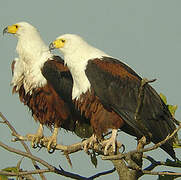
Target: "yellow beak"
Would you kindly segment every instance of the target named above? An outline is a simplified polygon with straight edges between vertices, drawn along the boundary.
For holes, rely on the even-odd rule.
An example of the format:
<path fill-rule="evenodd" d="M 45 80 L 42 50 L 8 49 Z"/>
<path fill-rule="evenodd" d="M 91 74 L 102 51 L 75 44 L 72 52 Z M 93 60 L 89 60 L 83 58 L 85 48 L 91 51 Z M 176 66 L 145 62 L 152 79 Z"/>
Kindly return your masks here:
<path fill-rule="evenodd" d="M 63 43 L 61 39 L 58 39 L 54 41 L 49 45 L 49 50 L 58 49 L 63 47 L 64 45 L 64 41 Z"/>
<path fill-rule="evenodd" d="M 12 26 L 8 26 L 3 30 L 3 34 L 7 33 L 16 34 L 16 33 L 18 29 L 18 25 L 10 25 Z"/>

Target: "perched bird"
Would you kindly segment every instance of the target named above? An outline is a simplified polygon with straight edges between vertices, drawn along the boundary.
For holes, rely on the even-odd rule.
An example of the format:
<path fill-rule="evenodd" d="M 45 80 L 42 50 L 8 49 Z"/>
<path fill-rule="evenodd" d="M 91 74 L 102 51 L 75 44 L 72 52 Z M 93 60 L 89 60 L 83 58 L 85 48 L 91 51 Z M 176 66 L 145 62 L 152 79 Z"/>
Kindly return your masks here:
<path fill-rule="evenodd" d="M 73 82 L 72 77 L 67 67 L 64 66 L 64 62 L 59 56 L 54 56 L 50 53 L 49 49 L 45 44 L 41 38 L 39 33 L 35 27 L 30 24 L 26 22 L 20 22 L 13 25 L 9 26 L 4 29 L 3 33 L 10 33 L 15 35 L 18 39 L 16 50 L 19 56 L 19 57 L 14 60 L 12 64 L 12 68 L 13 76 L 11 84 L 13 88 L 13 93 L 18 93 L 19 95 L 20 101 L 26 105 L 32 113 L 33 118 L 40 123 L 40 125 L 36 133 L 37 134 L 27 134 L 32 137 L 32 146 L 34 147 L 41 142 L 39 141 L 48 140 L 48 151 L 55 147 L 57 143 L 57 136 L 59 128 L 61 127 L 67 130 L 74 132 L 82 138 L 88 137 L 92 134 L 92 130 L 89 121 L 81 116 L 81 114 L 74 108 L 71 97 L 72 85 Z M 43 132 L 43 126 L 45 125 L 50 128 L 55 128 L 51 137 L 44 137 Z"/>
<path fill-rule="evenodd" d="M 117 131 L 119 128 L 128 133 L 135 136 L 139 139 L 145 136 L 148 142 L 158 143 L 164 139 L 176 129 L 174 122 L 174 119 L 165 104 L 157 93 L 148 83 L 144 85 L 143 92 L 144 95 L 142 101 L 142 105 L 140 109 L 138 108 L 139 100 L 139 96 L 142 79 L 140 76 L 127 65 L 120 61 L 108 55 L 102 51 L 90 45 L 79 36 L 72 34 L 64 34 L 51 43 L 49 47 L 50 50 L 57 48 L 64 56 L 64 60 L 72 75 L 73 79 L 72 99 L 79 110 L 86 115 L 86 117 L 91 119 L 91 125 L 94 131 L 94 138 L 89 143 L 93 142 L 109 129 L 112 129 L 112 136 L 106 141 L 105 154 L 107 153 L 107 150 L 111 145 L 115 151 L 115 146 Z M 172 146 L 174 141 L 176 141 L 176 136 L 161 146 L 161 148 L 169 154 L 172 158 L 176 158 L 175 153 Z M 103 112 L 109 112 L 109 116 L 104 116 Z"/>

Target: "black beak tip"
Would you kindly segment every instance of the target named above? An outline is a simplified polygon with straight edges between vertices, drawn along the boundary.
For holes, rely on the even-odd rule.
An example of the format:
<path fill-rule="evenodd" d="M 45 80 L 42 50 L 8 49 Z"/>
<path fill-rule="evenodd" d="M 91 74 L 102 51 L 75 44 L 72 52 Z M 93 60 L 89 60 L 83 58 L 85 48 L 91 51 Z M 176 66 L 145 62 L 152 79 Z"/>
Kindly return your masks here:
<path fill-rule="evenodd" d="M 8 32 L 8 27 L 6 27 L 5 29 L 4 27 L 3 34 L 3 35 Z"/>
<path fill-rule="evenodd" d="M 50 51 L 54 50 L 55 48 L 53 43 L 50 43 L 49 48 Z"/>

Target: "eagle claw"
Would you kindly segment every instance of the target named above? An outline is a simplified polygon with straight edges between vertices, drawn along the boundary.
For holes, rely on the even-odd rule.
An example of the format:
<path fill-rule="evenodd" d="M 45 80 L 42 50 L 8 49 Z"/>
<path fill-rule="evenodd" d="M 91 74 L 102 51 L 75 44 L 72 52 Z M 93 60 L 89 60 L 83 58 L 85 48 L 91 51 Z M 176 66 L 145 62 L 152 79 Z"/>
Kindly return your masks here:
<path fill-rule="evenodd" d="M 32 148 L 34 148 L 41 147 L 41 143 L 40 143 L 42 138 L 44 137 L 43 132 L 43 126 L 44 125 L 40 124 L 38 129 L 36 133 L 34 134 L 28 134 L 25 136 L 29 139 L 31 139 L 31 144 Z"/>
<path fill-rule="evenodd" d="M 42 147 L 41 146 L 41 139 L 43 138 L 43 134 L 35 133 L 37 134 L 27 134 L 26 137 L 31 139 L 31 144 L 32 148 Z"/>
<path fill-rule="evenodd" d="M 48 137 L 44 137 L 43 140 L 42 138 L 40 143 L 42 144 L 46 144 L 47 142 L 47 150 L 49 153 L 53 153 L 55 150 L 57 143 L 57 138 L 56 137 L 52 135 L 53 136 Z"/>
<path fill-rule="evenodd" d="M 104 148 L 105 146 L 104 151 L 104 155 L 107 155 L 108 154 L 108 150 L 112 145 L 112 151 L 115 152 L 116 152 L 116 144 L 117 144 L 115 140 L 111 138 L 110 138 L 106 140 L 105 139 L 102 143 L 101 141 L 101 144 Z"/>
<path fill-rule="evenodd" d="M 112 150 L 115 154 L 116 150 L 116 147 L 117 143 L 116 139 L 117 133 L 117 129 L 113 129 L 112 132 L 112 134 L 110 138 L 106 140 L 102 141 L 102 143 L 101 143 L 104 148 L 105 145 L 104 151 L 104 155 L 107 155 L 108 154 L 108 150 L 112 145 Z"/>
<path fill-rule="evenodd" d="M 97 143 L 97 139 L 96 135 L 93 134 L 91 137 L 83 141 L 82 144 L 83 148 L 86 153 L 88 153 L 88 149 L 92 147 L 93 146 L 96 141 Z"/>

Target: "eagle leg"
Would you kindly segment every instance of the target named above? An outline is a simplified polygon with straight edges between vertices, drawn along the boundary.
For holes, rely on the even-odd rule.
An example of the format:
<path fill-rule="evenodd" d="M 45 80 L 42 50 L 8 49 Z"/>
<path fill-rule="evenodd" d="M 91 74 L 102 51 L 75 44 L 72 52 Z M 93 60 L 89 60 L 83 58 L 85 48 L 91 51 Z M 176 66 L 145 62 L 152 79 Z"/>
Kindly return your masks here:
<path fill-rule="evenodd" d="M 83 148 L 86 153 L 87 153 L 89 148 L 93 147 L 94 143 L 97 142 L 97 138 L 95 134 L 94 133 L 91 137 L 85 140 L 84 140 L 82 144 L 83 144 Z"/>
<path fill-rule="evenodd" d="M 57 137 L 59 129 L 59 126 L 58 128 L 55 124 L 55 126 L 52 136 L 48 137 L 43 137 L 45 138 L 41 139 L 41 143 L 44 144 L 48 143 L 47 144 L 47 150 L 49 153 L 53 153 L 57 144 Z"/>
<path fill-rule="evenodd" d="M 104 151 L 104 155 L 107 155 L 108 154 L 108 150 L 111 145 L 114 153 L 116 150 L 116 142 L 117 132 L 118 130 L 117 129 L 113 129 L 112 132 L 112 134 L 110 138 L 106 140 L 105 139 L 102 143 L 101 141 L 101 145 L 104 147 L 105 145 Z"/>
<path fill-rule="evenodd" d="M 36 133 L 34 134 L 27 134 L 26 137 L 31 139 L 31 146 L 34 148 L 38 147 L 40 144 L 41 139 L 44 137 L 43 132 L 43 124 L 40 124 L 38 129 Z"/>

